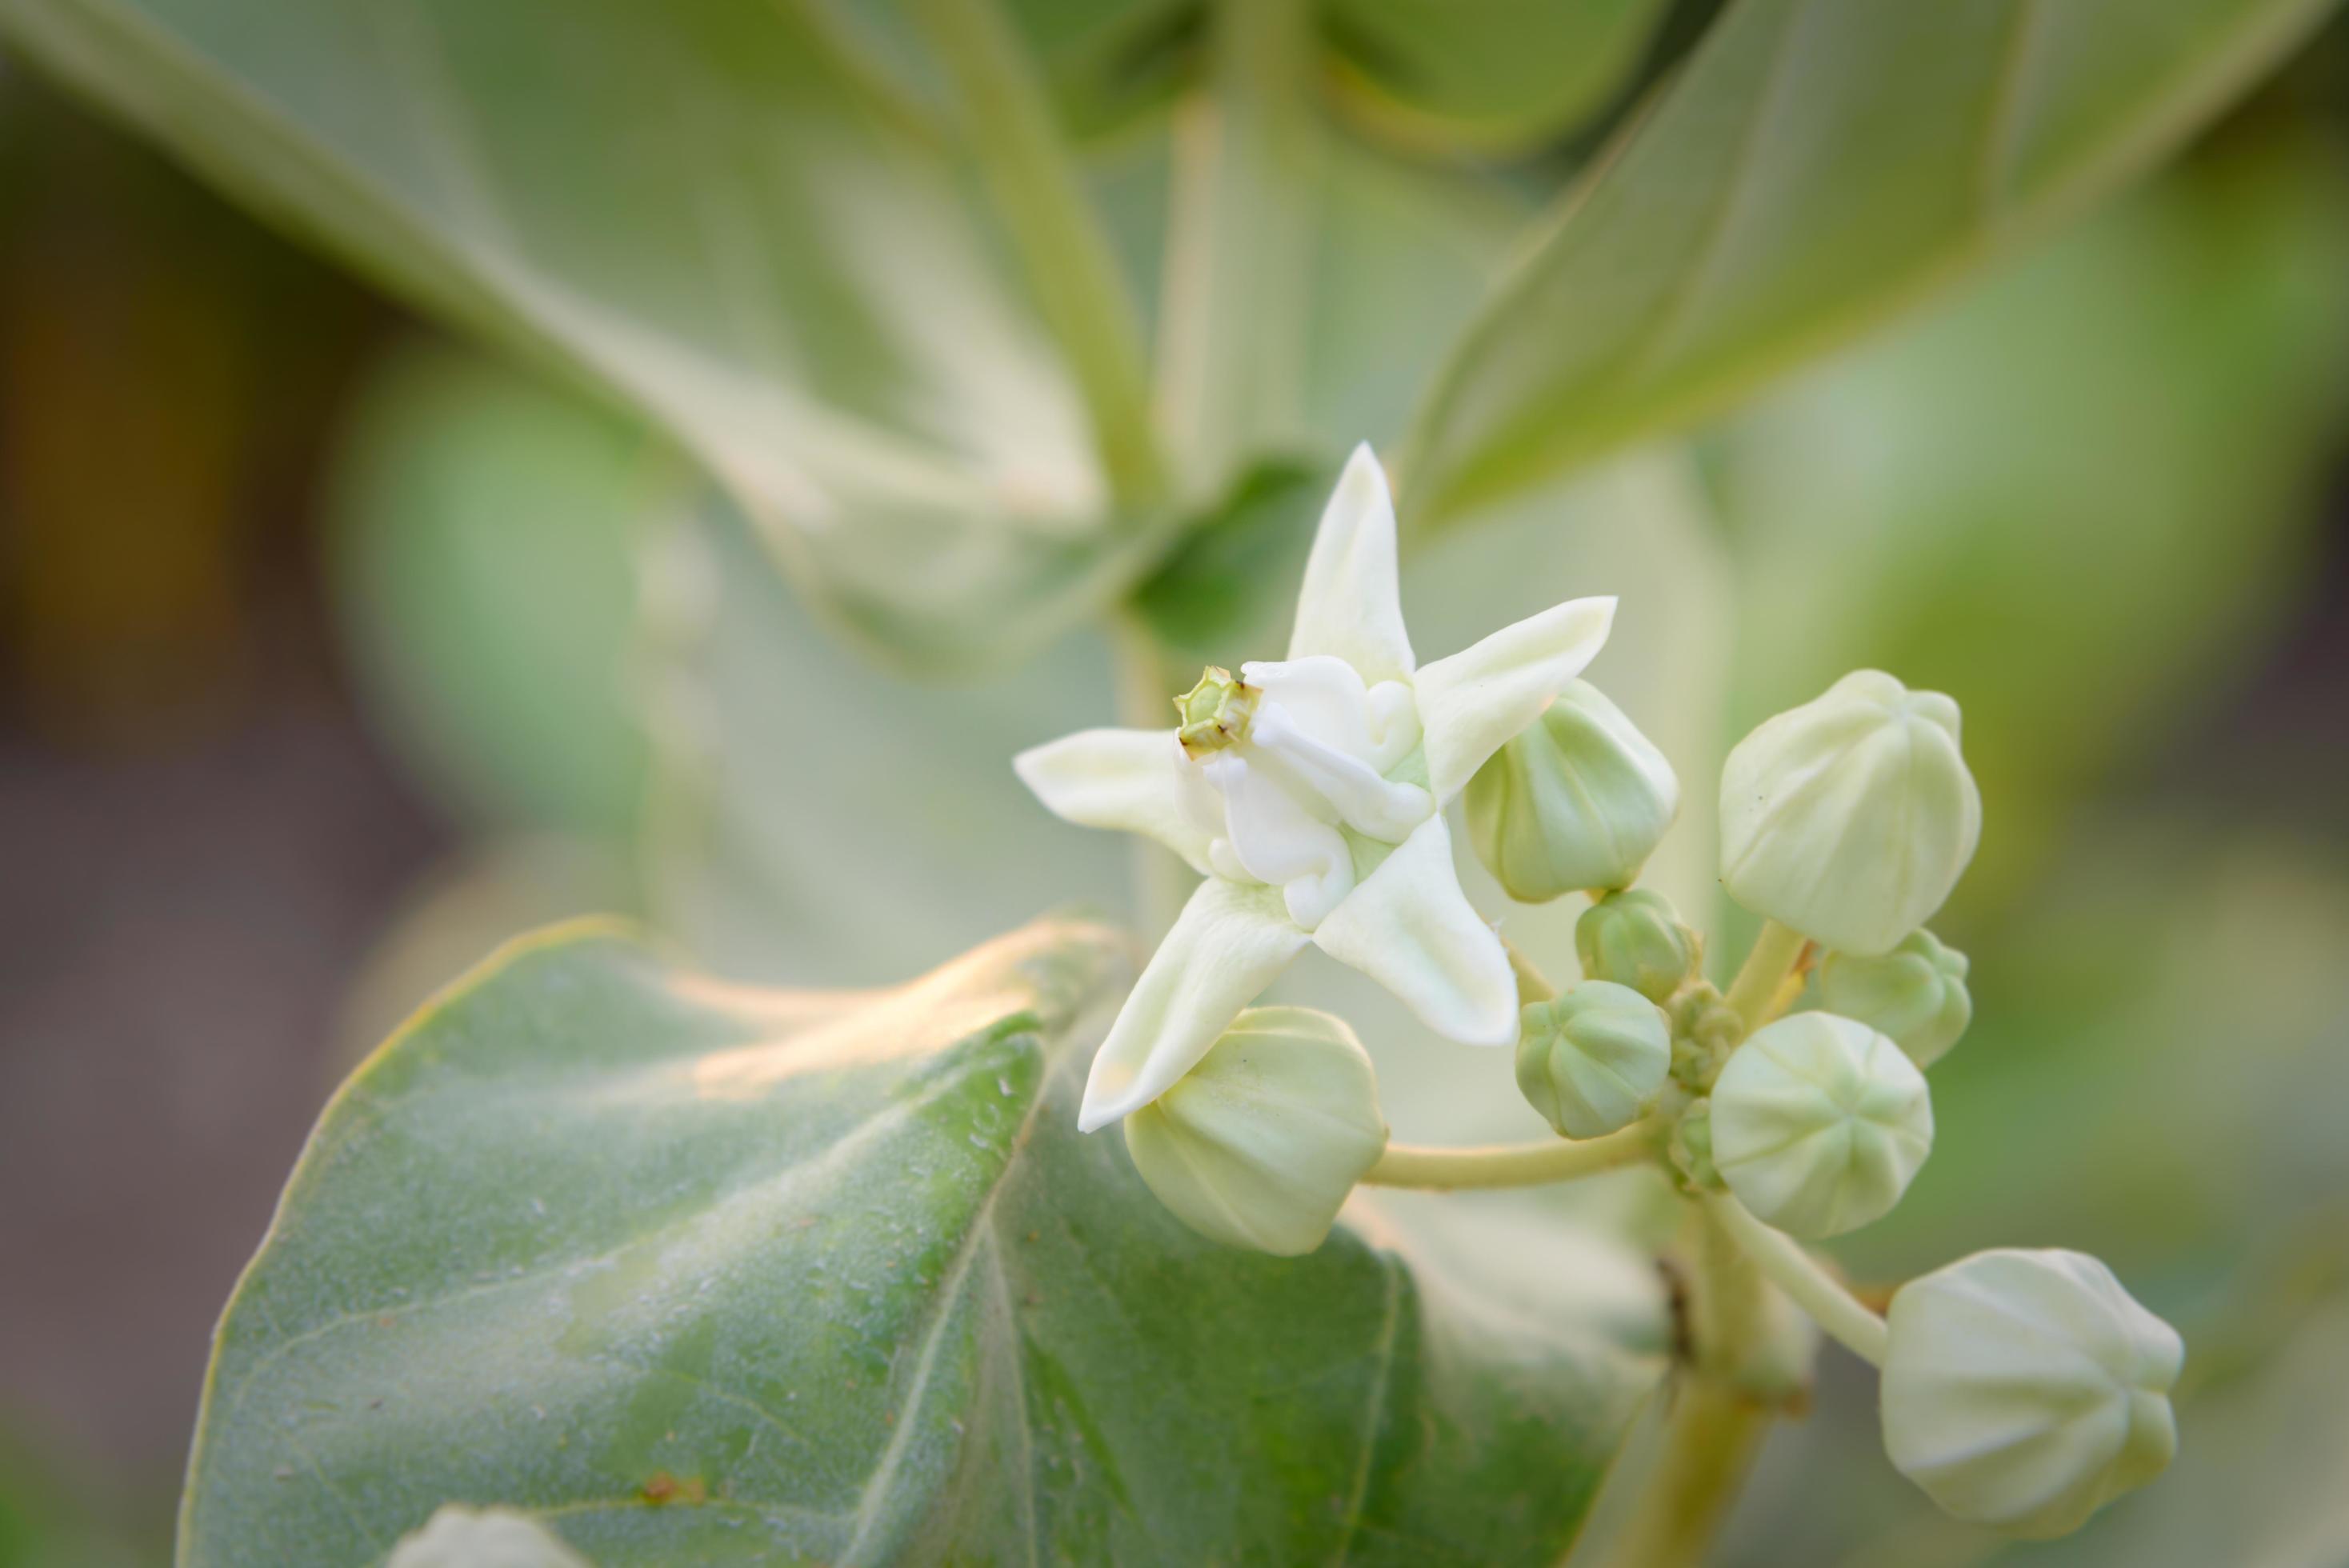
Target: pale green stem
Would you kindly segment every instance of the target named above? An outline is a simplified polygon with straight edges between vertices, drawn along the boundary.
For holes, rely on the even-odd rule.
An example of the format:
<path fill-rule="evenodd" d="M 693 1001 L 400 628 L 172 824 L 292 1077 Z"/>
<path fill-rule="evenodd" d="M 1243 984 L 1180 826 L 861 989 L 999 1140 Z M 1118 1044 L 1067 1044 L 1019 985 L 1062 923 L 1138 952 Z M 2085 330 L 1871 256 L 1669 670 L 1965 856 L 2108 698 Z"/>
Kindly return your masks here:
<path fill-rule="evenodd" d="M 1310 290 L 1311 226 L 1322 148 L 1306 88 L 1312 70 L 1311 15 L 1305 0 L 1218 0 L 1210 8 L 1210 68 L 1207 92 L 1187 98 L 1177 112 L 1159 339 L 1159 402 L 1187 486 L 1218 489 L 1244 454 L 1300 437 Z"/>
<path fill-rule="evenodd" d="M 1885 1357 L 1889 1333 L 1884 1319 L 1852 1296 L 1797 1242 L 1756 1218 L 1732 1195 L 1719 1194 L 1707 1198 L 1708 1212 L 1735 1240 L 1762 1273 L 1816 1322 L 1822 1330 L 1863 1359 L 1880 1367 Z"/>
<path fill-rule="evenodd" d="M 1112 645 L 1116 703 L 1119 720 L 1131 727 L 1170 730 L 1174 718 L 1173 698 L 1154 634 L 1136 613 L 1127 608 L 1104 618 L 1103 625 Z M 1131 839 L 1138 934 L 1153 947 L 1174 923 L 1189 894 L 1190 872 L 1180 858 L 1149 837 L 1135 835 Z"/>
<path fill-rule="evenodd" d="M 1659 1457 L 1643 1481 L 1637 1504 L 1610 1545 L 1605 1560 L 1616 1568 L 1695 1568 L 1703 1562 L 1759 1450 L 1774 1411 L 1745 1387 L 1743 1373 L 1766 1329 L 1764 1294 L 1769 1288 L 1755 1264 L 1701 1202 L 1688 1207 L 1694 1242 L 1684 1257 L 1688 1272 L 1684 1322 L 1692 1352 L 1667 1390 L 1672 1403 Z"/>
<path fill-rule="evenodd" d="M 1557 988 L 1517 946 L 1504 936 L 1503 943 L 1516 980 L 1520 1006 L 1553 1000 L 1559 995 Z"/>
<path fill-rule="evenodd" d="M 1130 518 L 1163 498 L 1168 480 L 1151 418 L 1148 377 L 1138 319 L 1112 252 L 1082 189 L 1030 60 L 995 0 L 921 0 L 919 14 L 954 79 L 962 111 L 959 126 L 1030 278 L 1033 296 L 1082 391 L 1112 493 Z"/>
<path fill-rule="evenodd" d="M 1726 1005 L 1738 1015 L 1749 1033 L 1772 1018 L 1778 1001 L 1781 985 L 1799 960 L 1806 938 L 1775 920 L 1766 921 L 1724 997 Z"/>
<path fill-rule="evenodd" d="M 1692 1568 L 1704 1561 L 1710 1545 L 1736 1497 L 1771 1418 L 1767 1409 L 1709 1377 L 1688 1376 L 1668 1390 L 1672 1402 L 1659 1460 L 1647 1477 L 1636 1508 L 1612 1542 L 1608 1560 L 1619 1568 Z"/>
<path fill-rule="evenodd" d="M 1454 1150 L 1392 1145 L 1362 1180 L 1366 1184 L 1433 1190 L 1487 1189 L 1537 1185 L 1568 1181 L 1651 1161 L 1660 1156 L 1664 1123 L 1652 1117 L 1601 1137 L 1579 1140 L 1551 1140 L 1534 1143 Z"/>

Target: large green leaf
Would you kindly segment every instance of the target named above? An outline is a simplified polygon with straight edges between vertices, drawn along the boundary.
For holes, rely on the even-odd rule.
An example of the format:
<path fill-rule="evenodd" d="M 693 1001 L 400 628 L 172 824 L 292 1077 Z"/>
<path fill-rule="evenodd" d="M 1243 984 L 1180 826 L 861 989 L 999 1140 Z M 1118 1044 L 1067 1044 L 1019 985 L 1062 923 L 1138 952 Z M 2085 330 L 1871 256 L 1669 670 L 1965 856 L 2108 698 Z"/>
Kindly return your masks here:
<path fill-rule="evenodd" d="M 755 0 L 477 4 L 458 0 L 0 0 L 0 34 L 258 207 L 305 229 L 426 307 L 553 360 L 651 418 L 729 484 L 776 550 L 841 617 L 898 655 L 964 663 L 973 650 L 1035 645 L 1116 584 L 1138 528 L 1112 504 L 1147 492 L 1138 341 L 1016 54 L 966 0 L 925 5 L 957 92 L 957 117 L 941 127 L 898 103 L 808 7 Z"/>
<path fill-rule="evenodd" d="M 976 1562 L 1550 1563 L 1568 1544 L 1654 1362 L 1652 1300 L 1601 1310 L 1560 1265 L 1529 1295 L 1539 1255 L 1509 1256 L 1506 1292 L 1477 1293 L 1348 1229 L 1312 1256 L 1288 1262 L 1223 1250 L 1188 1234 L 1146 1195 L 1115 1137 L 1076 1134 L 1073 1104 L 1087 1055 L 1131 971 L 1127 944 L 1102 928 L 1061 921 L 1024 928 L 903 989 L 868 994 L 750 992 L 677 970 L 619 935 L 573 927 L 523 942 L 438 1001 L 364 1068 L 331 1105 L 222 1323 L 182 1513 L 183 1563 L 373 1563 L 445 1501 L 508 1504 L 539 1517 L 597 1563 Z"/>
<path fill-rule="evenodd" d="M 2158 159 L 2225 104 L 2315 26 L 2329 0 L 1950 0 L 1930 5 L 1868 0 L 1736 0 L 1647 114 L 1636 118 L 1466 336 L 1420 416 L 1407 497 L 1420 525 L 1439 523 L 1621 442 L 1712 413 L 1776 370 L 1844 338 Z"/>

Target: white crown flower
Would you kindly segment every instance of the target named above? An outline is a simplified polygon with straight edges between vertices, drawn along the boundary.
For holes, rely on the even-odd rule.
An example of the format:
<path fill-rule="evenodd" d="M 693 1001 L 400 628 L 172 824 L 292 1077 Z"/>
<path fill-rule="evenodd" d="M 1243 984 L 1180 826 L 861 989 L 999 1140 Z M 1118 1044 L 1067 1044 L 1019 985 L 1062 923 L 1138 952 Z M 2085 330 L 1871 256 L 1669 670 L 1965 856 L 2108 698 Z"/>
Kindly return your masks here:
<path fill-rule="evenodd" d="M 1493 634 L 1463 652 L 1418 667 L 1400 611 L 1394 510 L 1383 473 L 1366 443 L 1354 451 L 1322 516 L 1306 568 L 1287 659 L 1243 664 L 1237 677 L 1214 668 L 1177 705 L 1181 726 L 1170 730 L 1090 729 L 1026 751 L 1014 761 L 1019 776 L 1049 809 L 1073 823 L 1143 833 L 1165 844 L 1207 878 L 1191 897 L 1133 991 L 1093 1061 L 1079 1119 L 1092 1131 L 1154 1101 L 1196 1065 L 1237 1016 L 1309 942 L 1381 983 L 1437 1032 L 1464 1043 L 1506 1047 L 1516 1037 L 1518 997 L 1505 946 L 1461 891 L 1443 811 L 1488 758 L 1536 719 L 1604 645 L 1615 611 L 1611 596 L 1572 600 Z"/>

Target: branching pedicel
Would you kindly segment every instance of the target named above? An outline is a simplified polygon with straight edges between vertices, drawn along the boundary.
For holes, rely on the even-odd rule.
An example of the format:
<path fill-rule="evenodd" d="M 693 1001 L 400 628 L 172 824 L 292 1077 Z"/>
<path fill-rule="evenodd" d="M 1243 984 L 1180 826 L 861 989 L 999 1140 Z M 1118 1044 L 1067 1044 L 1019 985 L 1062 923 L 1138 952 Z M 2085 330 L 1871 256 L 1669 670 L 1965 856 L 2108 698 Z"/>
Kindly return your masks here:
<path fill-rule="evenodd" d="M 2182 1345 L 2094 1259 L 2066 1252 L 1991 1251 L 1905 1284 L 1879 1317 L 1799 1244 L 1861 1227 L 1892 1209 L 1930 1151 L 1934 1126 L 1924 1069 L 1952 1046 L 1970 1020 L 1965 960 L 1923 930 L 1972 857 L 1981 815 L 1952 700 L 1865 670 L 1758 727 L 1730 753 L 1720 789 L 1723 886 L 1766 923 L 1725 995 L 1701 977 L 1701 944 L 1661 894 L 1630 886 L 1677 814 L 1679 787 L 1666 760 L 1614 705 L 1578 677 L 1607 636 L 1613 600 L 1573 600 L 1427 666 L 1416 666 L 1400 614 L 1393 511 L 1381 469 L 1362 447 L 1341 475 L 1311 551 L 1287 660 L 1206 672 L 1168 731 L 1090 730 L 1023 754 L 1018 770 L 1048 807 L 1072 821 L 1150 834 L 1206 876 L 1145 971 L 1094 1061 L 1080 1119 L 1088 1131 L 1123 1119 L 1136 1169 L 1174 1213 L 1214 1240 L 1288 1255 L 1319 1246 L 1357 1182 L 1446 1189 L 1539 1184 L 1642 1163 L 1662 1169 L 1685 1196 L 1703 1245 L 1697 1391 L 1675 1441 L 1729 1443 L 1722 1399 L 1765 1405 L 1786 1389 L 1771 1351 L 1765 1278 L 1831 1336 L 1880 1369 L 1883 1435 L 1892 1461 L 1950 1514 L 2035 1537 L 2063 1533 L 2166 1466 L 2177 1441 L 2168 1395 L 2182 1365 Z M 1516 1081 L 1560 1138 L 1527 1147 L 1449 1150 L 1390 1148 L 1369 1058 L 1344 1020 L 1303 1008 L 1247 1006 L 1309 941 L 1373 976 L 1449 1038 L 1516 1047 Z M 1475 849 L 1511 895 L 1530 902 L 1589 892 L 1576 939 L 1585 979 L 1558 994 L 1470 907 L 1456 880 L 1444 807 L 1464 793 Z M 1734 1460 L 1682 1467 L 1734 1477 Z"/>

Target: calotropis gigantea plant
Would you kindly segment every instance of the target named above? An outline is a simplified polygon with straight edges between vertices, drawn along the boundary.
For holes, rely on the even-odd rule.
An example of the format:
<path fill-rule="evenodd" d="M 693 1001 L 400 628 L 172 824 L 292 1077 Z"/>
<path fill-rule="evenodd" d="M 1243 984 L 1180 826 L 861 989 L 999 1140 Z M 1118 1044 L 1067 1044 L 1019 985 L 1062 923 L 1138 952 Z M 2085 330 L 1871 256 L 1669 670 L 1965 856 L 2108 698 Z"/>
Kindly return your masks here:
<path fill-rule="evenodd" d="M 1639 869 L 1679 809 L 1677 781 L 1620 707 L 1578 676 L 1606 618 L 1582 602 L 1420 667 L 1394 613 L 1393 554 L 1506 512 L 1539 513 L 1579 467 L 1673 436 L 2158 161 L 2317 25 L 2324 0 L 1778 0 L 1392 4 L 1379 0 L 0 0 L 0 41 L 430 315 L 564 373 L 659 434 L 702 480 L 737 567 L 761 553 L 864 648 L 919 672 L 1009 666 L 1077 625 L 1113 628 L 1143 734 L 1036 753 L 1028 769 L 1055 807 L 1173 844 L 1207 880 L 1133 993 L 1128 939 L 1084 918 L 1046 918 L 878 992 L 750 990 L 604 927 L 564 927 L 510 946 L 428 1006 L 337 1092 L 221 1326 L 181 1519 L 187 1563 L 421 1562 L 490 1547 L 564 1562 L 1555 1562 L 1574 1544 L 1636 1407 L 1663 1380 L 1672 1442 L 1618 1555 L 1643 1564 L 1695 1557 L 1759 1425 L 1803 1380 L 1789 1301 L 1882 1368 L 1886 1452 L 1949 1511 L 2031 1533 L 2059 1530 L 2162 1458 L 2175 1346 L 2095 1267 L 2064 1254 L 1984 1253 L 1863 1309 L 1801 1245 L 1886 1212 L 1930 1147 L 1926 1067 L 1966 1027 L 1965 960 L 1923 930 L 1972 845 L 1951 709 L 1863 675 L 1742 747 L 1723 781 L 1723 885 L 1771 923 L 1724 993 L 1702 978 L 1702 944 Z M 1650 1272 L 1533 1228 L 1495 1244 L 1542 1286 L 1513 1336 L 1476 1264 L 1383 1225 L 1332 1223 L 1355 1185 L 1513 1186 L 1634 1166 L 1661 1171 L 1686 1201 L 1687 1333 L 1674 1336 Z M 1497 1151 L 1392 1147 L 1367 1056 L 1344 1019 L 1252 1000 L 1309 944 L 1351 962 L 1454 1039 L 1516 1047 L 1515 1080 L 1559 1138 Z M 936 810 L 893 809 L 868 861 L 792 890 L 824 918 L 854 904 L 895 975 L 933 885 L 1055 886 L 1050 854 L 973 807 L 1032 730 L 936 706 L 921 724 L 955 775 Z M 880 704 L 811 720 L 815 682 L 785 657 L 715 712 L 656 711 L 665 776 L 645 838 L 730 785 L 721 815 L 792 848 L 838 823 L 792 793 L 810 739 L 856 750 Z M 1364 434 L 1395 459 L 1402 512 L 1390 532 L 1372 462 L 1350 467 L 1287 660 L 1206 676 L 1169 719 L 1156 672 L 1170 648 L 1237 636 L 1285 591 L 1317 489 Z M 1444 810 L 1454 797 L 1503 890 L 1528 903 L 1602 891 L 1575 931 L 1581 980 L 1554 991 L 1460 896 Z M 763 725 L 790 761 L 757 808 L 719 743 Z M 651 585 L 647 643 L 708 634 L 706 596 Z"/>
<path fill-rule="evenodd" d="M 1732 1281 L 1749 1269 L 1881 1375 L 1884 1439 L 1893 1462 L 1952 1516 L 2031 1536 L 2058 1536 L 2167 1466 L 2178 1441 L 2168 1397 L 2182 1368 L 2182 1342 L 2094 1259 L 2073 1252 L 1986 1252 L 1900 1287 L 1879 1316 L 1803 1248 L 1882 1218 L 1930 1153 L 1935 1129 L 1924 1071 L 1964 1028 L 1966 963 L 1924 931 L 1973 856 L 1982 812 L 1951 699 L 1866 670 L 1758 727 L 1730 753 L 1720 785 L 1723 886 L 1766 923 L 1725 994 L 1702 977 L 1694 942 L 1666 903 L 1630 886 L 1678 807 L 1677 779 L 1622 712 L 1590 692 L 1558 726 L 1544 716 L 1599 649 L 1614 602 L 1577 600 L 1416 670 L 1402 629 L 1389 494 L 1367 447 L 1350 461 L 1313 542 L 1287 661 L 1210 670 L 1166 731 L 1085 731 L 1022 755 L 1019 771 L 1047 806 L 1077 823 L 1149 833 L 1208 874 L 1130 995 L 1092 1067 L 1079 1126 L 1087 1132 L 1123 1118 L 1135 1168 L 1174 1213 L 1215 1240 L 1289 1254 L 1319 1246 L 1357 1182 L 1440 1189 L 1545 1184 L 1638 1165 L 1668 1174 L 1720 1249 L 1709 1265 L 1696 1373 L 1751 1399 L 1767 1388 L 1744 1359 L 1771 1355 L 1762 1295 Z M 1552 1144 L 1438 1150 L 1389 1145 L 1369 1062 L 1344 1020 L 1296 1008 L 1241 1011 L 1309 939 L 1384 983 L 1438 1030 L 1468 1045 L 1516 1044 L 1519 1086 L 1561 1136 Z M 1475 842 L 1504 886 L 1521 887 L 1559 863 L 1612 867 L 1588 892 L 1587 977 L 1559 992 L 1468 908 L 1454 874 L 1444 804 L 1480 778 Z M 1646 1553 L 1708 1509 L 1661 1489 L 1626 1551 Z M 1712 1402 L 1692 1397 L 1675 1441 L 1696 1449 L 1729 1444 Z M 1822 966 L 1825 1006 L 1795 1011 Z"/>

